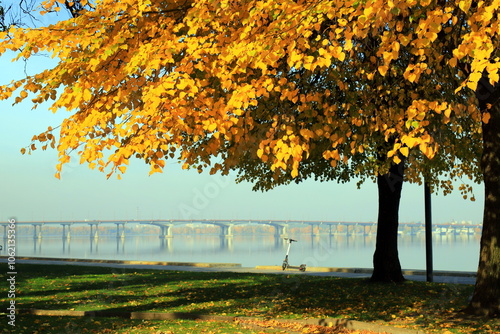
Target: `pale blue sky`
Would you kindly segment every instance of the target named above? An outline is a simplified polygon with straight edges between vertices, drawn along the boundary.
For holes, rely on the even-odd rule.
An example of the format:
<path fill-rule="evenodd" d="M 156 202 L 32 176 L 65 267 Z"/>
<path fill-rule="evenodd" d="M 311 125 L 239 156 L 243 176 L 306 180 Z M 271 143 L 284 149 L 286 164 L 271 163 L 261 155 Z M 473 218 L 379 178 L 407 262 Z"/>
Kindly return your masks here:
<path fill-rule="evenodd" d="M 180 166 L 173 162 L 169 163 L 164 173 L 148 176 L 149 168 L 141 161 L 133 161 L 122 180 L 106 179 L 104 174 L 90 170 L 86 166 L 73 163 L 65 167 L 60 181 L 54 177 L 57 154 L 56 150 L 36 151 L 31 155 L 21 155 L 20 149 L 29 145 L 32 136 L 46 130 L 47 126 L 57 126 L 65 115 L 64 110 L 54 115 L 42 106 L 33 111 L 28 101 L 12 107 L 12 101 L 0 101 L 0 215 L 3 222 L 12 217 L 22 221 L 105 219 L 205 219 L 254 219 L 352 221 L 371 222 L 377 219 L 377 188 L 372 182 L 365 183 L 359 191 L 355 182 L 340 185 L 335 183 L 321 183 L 312 181 L 281 187 L 266 193 L 253 192 L 251 184 L 236 184 L 232 178 L 181 170 Z M 433 196 L 433 222 L 465 221 L 482 222 L 483 196 L 483 186 L 478 184 L 475 188 L 476 202 L 463 200 L 458 192 L 445 196 Z M 25 70 L 31 74 L 50 65 L 51 59 L 36 56 L 26 64 L 22 62 L 10 63 L 11 55 L 2 55 L 0 59 L 0 85 L 23 77 Z M 400 222 L 423 221 L 423 188 L 416 185 L 404 184 L 400 215 Z"/>

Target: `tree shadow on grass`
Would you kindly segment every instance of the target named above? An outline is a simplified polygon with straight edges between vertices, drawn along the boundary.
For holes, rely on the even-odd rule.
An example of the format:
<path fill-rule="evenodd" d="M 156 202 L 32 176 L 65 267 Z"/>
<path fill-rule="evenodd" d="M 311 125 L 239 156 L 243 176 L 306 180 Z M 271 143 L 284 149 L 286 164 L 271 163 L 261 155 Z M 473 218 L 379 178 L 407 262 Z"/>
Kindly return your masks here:
<path fill-rule="evenodd" d="M 473 286 L 433 284 L 408 281 L 402 284 L 391 284 L 369 283 L 361 279 L 342 279 L 330 277 L 316 277 L 297 275 L 264 275 L 241 273 L 207 272 L 176 272 L 106 268 L 91 268 L 80 272 L 72 271 L 64 273 L 48 274 L 29 291 L 21 295 L 19 302 L 24 308 L 102 310 L 124 312 L 184 312 L 190 314 L 206 314 L 251 315 L 271 318 L 302 317 L 322 318 L 327 317 L 341 317 L 364 321 L 404 322 L 425 326 L 434 324 L 445 327 L 463 322 L 469 326 L 470 321 L 457 316 L 455 310 L 465 307 Z M 58 286 L 49 290 L 42 288 L 42 284 L 54 281 Z M 479 319 L 476 326 L 484 326 L 493 322 Z"/>
<path fill-rule="evenodd" d="M 72 292 L 107 290 L 135 286 L 139 288 L 146 286 L 173 285 L 180 284 L 186 282 L 196 283 L 196 281 L 205 281 L 213 279 L 241 277 L 247 274 L 240 273 L 201 272 L 194 274 L 192 272 L 174 271 L 158 271 L 118 268 L 84 267 L 69 266 L 69 268 L 61 268 L 61 266 L 49 266 L 29 265 L 29 271 L 24 271 L 20 270 L 22 273 L 17 281 L 17 285 L 23 296 L 29 297 L 32 296 L 40 297 L 45 296 L 52 296 L 58 293 L 71 291 Z"/>
<path fill-rule="evenodd" d="M 41 308 L 50 309 L 63 308 L 68 309 L 86 305 L 99 304 L 100 308 L 119 303 L 127 303 L 138 306 L 128 306 L 129 311 L 144 307 L 142 303 L 149 298 L 165 295 L 175 297 L 192 294 L 179 286 L 210 285 L 212 281 L 223 285 L 225 280 L 241 280 L 246 281 L 256 279 L 243 273 L 199 272 L 146 271 L 110 268 L 85 268 L 81 271 L 73 270 L 79 268 L 69 268 L 69 270 L 54 270 L 48 269 L 44 266 L 31 266 L 31 272 L 25 270 L 22 275 L 24 282 L 18 282 L 20 292 L 18 301 L 20 306 L 26 308 Z M 238 290 L 238 287 L 230 286 L 230 290 Z M 220 290 L 216 293 L 220 296 Z"/>

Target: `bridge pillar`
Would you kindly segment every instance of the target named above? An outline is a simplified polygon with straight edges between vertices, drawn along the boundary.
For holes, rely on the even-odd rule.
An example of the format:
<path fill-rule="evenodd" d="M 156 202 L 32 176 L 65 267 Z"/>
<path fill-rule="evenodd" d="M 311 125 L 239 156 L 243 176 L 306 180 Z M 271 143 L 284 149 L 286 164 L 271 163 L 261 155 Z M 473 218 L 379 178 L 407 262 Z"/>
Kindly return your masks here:
<path fill-rule="evenodd" d="M 42 238 L 41 224 L 32 224 L 34 228 L 34 232 L 33 237 L 35 240 L 38 240 Z"/>
<path fill-rule="evenodd" d="M 71 223 L 64 223 L 60 225 L 64 226 L 63 227 L 62 237 L 64 241 L 71 238 L 71 233 L 70 231 Z"/>
<path fill-rule="evenodd" d="M 367 226 L 363 226 L 363 234 L 365 237 L 370 235 L 371 233 L 371 226 L 369 225 L 365 225 Z"/>
<path fill-rule="evenodd" d="M 278 238 L 283 238 L 288 237 L 288 225 L 274 225 L 275 229 L 275 237 Z"/>
<path fill-rule="evenodd" d="M 220 225 L 221 229 L 221 233 L 220 236 L 223 237 L 228 238 L 233 237 L 232 229 L 234 224 L 228 224 L 224 225 Z"/>
<path fill-rule="evenodd" d="M 98 239 L 98 227 L 99 223 L 88 223 L 90 226 L 90 238 L 93 239 Z"/>
<path fill-rule="evenodd" d="M 162 239 L 172 238 L 172 226 L 174 225 L 159 225 L 160 229 L 160 234 L 159 238 Z"/>
<path fill-rule="evenodd" d="M 417 234 L 419 230 L 420 229 L 416 226 L 410 225 L 410 231 L 411 235 L 417 235 Z"/>
<path fill-rule="evenodd" d="M 310 234 L 312 238 L 313 235 L 314 237 L 314 225 L 312 224 L 307 224 L 310 226 L 311 230 Z"/>
<path fill-rule="evenodd" d="M 116 235 L 117 239 L 124 239 L 125 237 L 125 229 L 124 227 L 125 223 L 123 222 L 119 222 L 115 223 L 117 227 L 117 233 Z M 120 228 L 121 226 L 121 230 Z"/>
<path fill-rule="evenodd" d="M 351 228 L 350 230 L 350 226 L 351 225 L 347 224 L 345 225 L 346 233 L 346 234 L 348 237 L 352 235 L 353 234 L 352 231 L 353 229 Z"/>
<path fill-rule="evenodd" d="M 320 225 L 324 224 L 322 223 L 320 224 L 311 224 L 311 236 L 313 236 L 317 237 L 321 235 L 321 230 Z"/>

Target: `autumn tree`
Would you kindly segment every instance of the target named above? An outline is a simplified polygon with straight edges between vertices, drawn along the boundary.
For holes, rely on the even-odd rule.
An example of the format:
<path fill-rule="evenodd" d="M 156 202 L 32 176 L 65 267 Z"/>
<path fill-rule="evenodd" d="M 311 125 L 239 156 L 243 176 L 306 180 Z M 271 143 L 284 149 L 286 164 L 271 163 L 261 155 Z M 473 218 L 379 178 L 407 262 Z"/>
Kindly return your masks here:
<path fill-rule="evenodd" d="M 5 24 L 5 9 L 3 7 L 1 1 L 0 4 L 0 31 L 5 31 L 7 30 L 7 26 Z"/>
<path fill-rule="evenodd" d="M 5 4 L 0 0 L 0 31 L 7 31 L 11 25 L 20 25 L 21 19 L 20 21 L 18 13 L 22 11 L 27 11 L 26 4 L 19 3 L 17 7 L 12 4 Z"/>
<path fill-rule="evenodd" d="M 7 49 L 17 51 L 19 59 L 45 52 L 60 60 L 55 67 L 0 88 L 0 99 L 13 98 L 16 104 L 29 97 L 35 106 L 52 99 L 52 112 L 65 109 L 73 112 L 58 128 L 58 133 L 52 128 L 35 137 L 29 149 L 57 147 L 59 154 L 58 170 L 70 160 L 69 153 L 77 150 L 81 161 L 109 175 L 125 173 L 129 159 L 138 158 L 150 164 L 152 173 L 163 171 L 166 159 L 179 159 L 184 167 L 226 174 L 233 170 L 240 172 L 240 179 L 257 180 L 257 186 L 268 187 L 313 177 L 323 180 L 347 181 L 353 177 L 378 179 L 380 198 L 388 195 L 387 202 L 380 201 L 381 212 L 393 204 L 391 211 L 379 216 L 379 226 L 388 227 L 380 234 L 374 261 L 374 279 L 399 280 L 400 269 L 393 235 L 396 230 L 399 194 L 403 179 L 413 182 L 427 181 L 447 192 L 451 190 L 450 179 L 463 177 L 478 178 L 477 139 L 482 134 L 483 152 L 480 169 L 485 180 L 486 201 L 478 279 L 470 310 L 490 315 L 499 314 L 500 261 L 498 195 L 499 184 L 498 169 L 499 154 L 497 89 L 499 60 L 498 49 L 498 1 L 472 1 L 391 0 L 346 0 L 284 1 L 260 0 L 222 1 L 154 0 L 94 1 L 91 8 L 88 1 L 49 0 L 44 2 L 43 11 L 56 11 L 64 5 L 74 9 L 73 18 L 39 29 L 12 28 L 1 36 L 0 53 Z M 481 79 L 489 93 L 478 106 L 474 95 Z M 390 238 L 392 245 L 385 250 L 380 247 Z"/>

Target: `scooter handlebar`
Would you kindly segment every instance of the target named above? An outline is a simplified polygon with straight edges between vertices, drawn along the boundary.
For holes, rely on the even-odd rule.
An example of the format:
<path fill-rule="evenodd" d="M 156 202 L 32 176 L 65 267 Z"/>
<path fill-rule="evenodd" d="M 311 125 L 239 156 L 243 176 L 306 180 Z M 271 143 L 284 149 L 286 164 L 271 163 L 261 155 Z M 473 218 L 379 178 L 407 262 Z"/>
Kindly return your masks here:
<path fill-rule="evenodd" d="M 290 238 L 284 238 L 285 240 L 289 240 L 291 244 L 291 242 L 296 242 L 298 241 Z"/>

